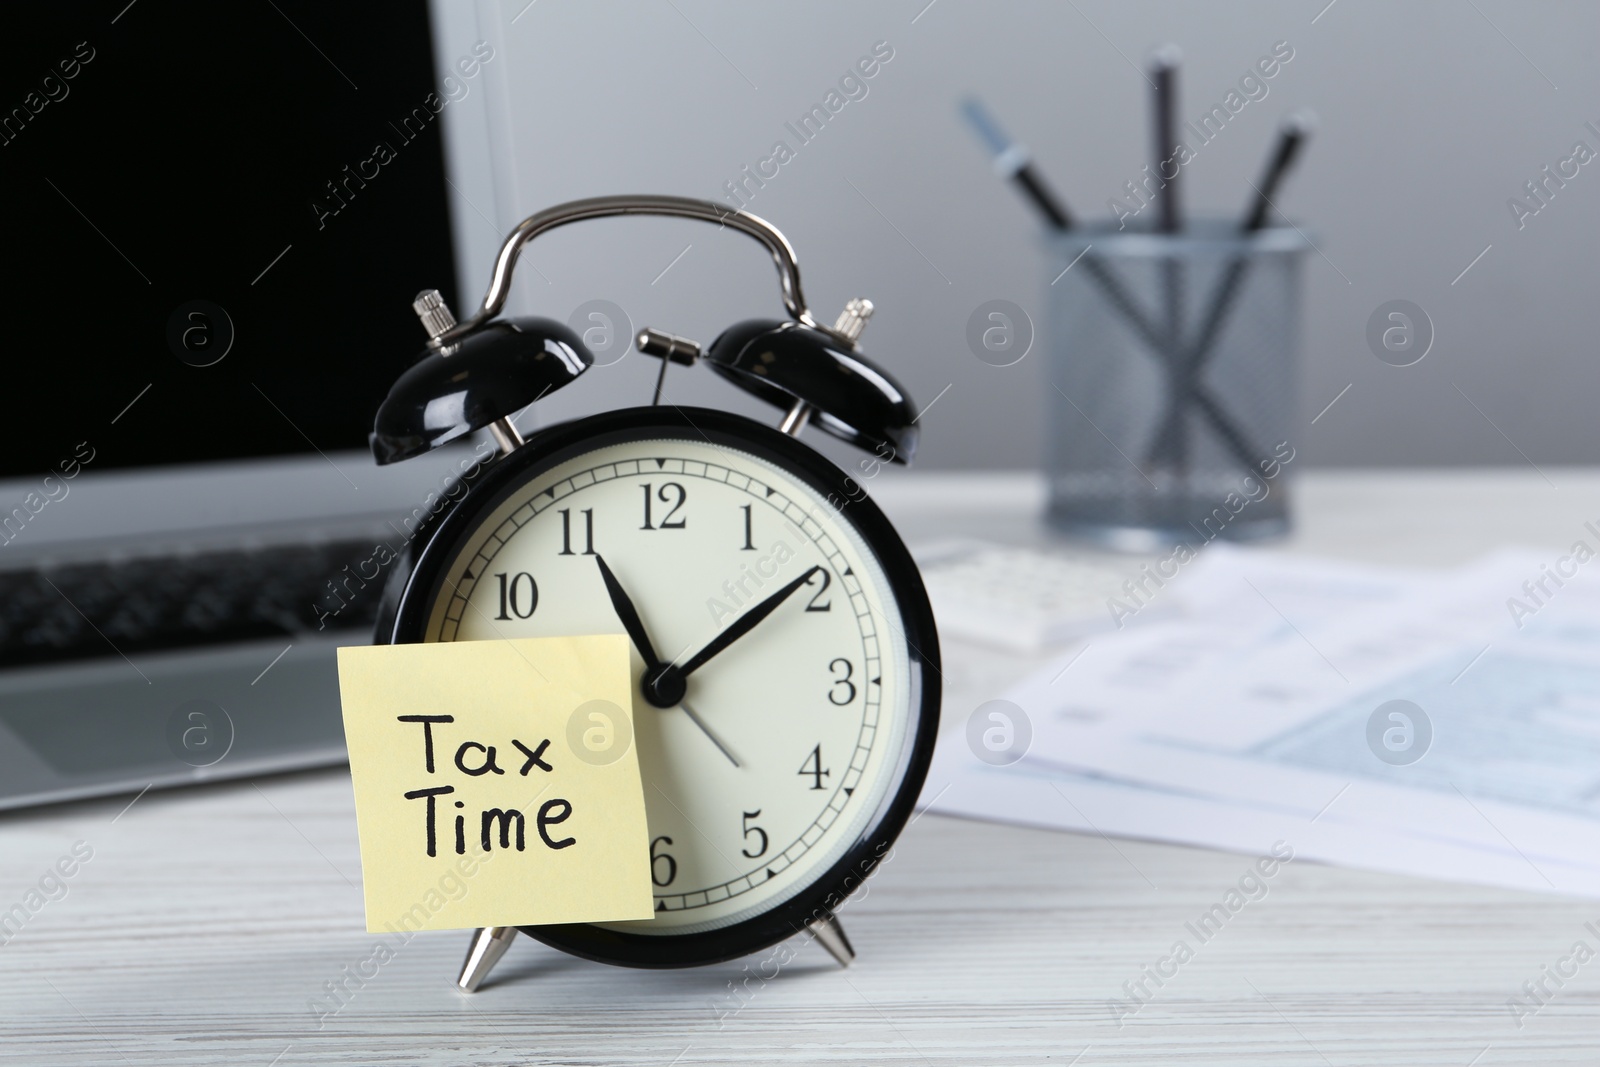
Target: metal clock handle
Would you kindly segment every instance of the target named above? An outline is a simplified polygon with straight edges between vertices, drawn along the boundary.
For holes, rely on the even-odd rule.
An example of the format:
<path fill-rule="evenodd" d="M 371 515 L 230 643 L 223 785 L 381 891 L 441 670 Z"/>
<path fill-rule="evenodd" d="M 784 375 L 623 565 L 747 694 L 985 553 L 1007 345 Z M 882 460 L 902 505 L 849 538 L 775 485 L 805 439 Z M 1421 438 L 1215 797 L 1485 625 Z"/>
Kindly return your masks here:
<path fill-rule="evenodd" d="M 818 327 L 805 304 L 794 250 L 782 233 L 762 218 L 708 200 L 660 195 L 619 195 L 571 201 L 545 210 L 523 220 L 503 243 L 495 261 L 491 281 L 480 308 L 474 314 L 444 332 L 431 343 L 443 347 L 498 315 L 508 298 L 512 273 L 523 247 L 538 236 L 563 225 L 596 218 L 630 215 L 646 215 L 695 219 L 734 229 L 756 239 L 771 253 L 777 267 L 785 307 L 792 318 L 806 326 Z"/>

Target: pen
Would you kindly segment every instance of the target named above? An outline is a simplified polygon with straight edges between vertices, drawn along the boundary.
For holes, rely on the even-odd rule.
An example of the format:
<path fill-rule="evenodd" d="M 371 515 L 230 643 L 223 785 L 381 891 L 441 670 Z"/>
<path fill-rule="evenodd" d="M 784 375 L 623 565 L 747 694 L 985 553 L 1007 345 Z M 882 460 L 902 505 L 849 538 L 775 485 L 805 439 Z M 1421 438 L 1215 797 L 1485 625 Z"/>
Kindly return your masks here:
<path fill-rule="evenodd" d="M 1175 164 L 1169 176 L 1164 165 L 1172 159 L 1176 146 L 1177 70 L 1182 55 L 1175 45 L 1167 44 L 1150 54 L 1149 79 L 1152 87 L 1151 108 L 1154 177 L 1156 181 L 1157 231 L 1167 235 L 1177 234 L 1182 227 L 1179 194 L 1179 169 Z M 1186 406 L 1177 401 L 1188 392 L 1182 347 L 1183 270 L 1175 250 L 1169 247 L 1161 260 L 1161 287 L 1166 316 L 1164 343 L 1160 349 L 1167 365 L 1169 409 L 1178 415 L 1166 423 L 1151 458 L 1169 462 L 1180 474 L 1188 469 L 1188 426 L 1182 414 Z"/>
<path fill-rule="evenodd" d="M 1174 45 L 1168 44 L 1152 52 L 1150 74 L 1153 87 L 1152 114 L 1155 177 L 1160 184 L 1158 198 L 1158 229 L 1164 233 L 1175 233 L 1182 228 L 1179 195 L 1179 168 L 1175 164 L 1170 177 L 1162 166 L 1174 157 L 1176 147 L 1177 74 L 1182 52 Z"/>
<path fill-rule="evenodd" d="M 1073 227 L 1072 219 L 1065 206 L 1053 192 L 1033 164 L 1031 154 L 1025 145 L 1010 138 L 975 97 L 968 97 L 961 103 L 961 110 L 971 126 L 991 151 L 994 168 L 997 174 L 1014 182 L 1053 230 L 1065 231 Z"/>
<path fill-rule="evenodd" d="M 1147 462 L 1171 455 L 1181 446 L 1183 409 L 1193 398 L 1199 373 L 1213 353 L 1221 330 L 1238 298 L 1248 271 L 1249 260 L 1241 255 L 1231 261 L 1215 288 L 1208 303 L 1209 311 L 1180 371 L 1182 376 L 1175 386 L 1157 435 L 1147 455 Z M 1277 139 L 1259 182 L 1252 186 L 1252 196 L 1239 232 L 1248 234 L 1262 229 L 1273 206 L 1272 199 L 1314 129 L 1315 115 L 1308 110 L 1290 115 L 1280 126 Z"/>
<path fill-rule="evenodd" d="M 1064 233 L 1072 229 L 1074 220 L 1032 163 L 1031 155 L 1027 148 L 1007 135 L 977 98 L 968 96 L 961 104 L 962 113 L 991 153 L 995 172 L 1002 177 L 1012 180 L 1036 209 L 1053 232 Z M 1160 337 L 1106 264 L 1086 254 L 1082 258 L 1084 268 L 1106 297 L 1136 332 L 1150 344 L 1159 345 Z"/>
<path fill-rule="evenodd" d="M 1254 195 L 1241 228 L 1245 232 L 1252 232 L 1264 227 L 1268 211 L 1272 208 L 1271 199 L 1285 175 L 1292 166 L 1304 143 L 1313 129 L 1315 115 L 1304 110 L 1291 115 L 1280 125 L 1278 139 L 1259 183 L 1253 187 Z"/>

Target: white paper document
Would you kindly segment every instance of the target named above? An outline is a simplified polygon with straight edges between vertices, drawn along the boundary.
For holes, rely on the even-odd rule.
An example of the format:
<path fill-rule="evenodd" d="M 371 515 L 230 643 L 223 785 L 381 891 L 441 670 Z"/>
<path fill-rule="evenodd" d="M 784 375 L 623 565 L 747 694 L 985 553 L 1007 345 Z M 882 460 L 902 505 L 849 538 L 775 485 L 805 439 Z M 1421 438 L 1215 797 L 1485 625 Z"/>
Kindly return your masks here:
<path fill-rule="evenodd" d="M 1208 552 L 1182 586 L 1183 618 L 1097 637 L 1000 696 L 1020 708 L 1033 733 L 1025 758 L 1007 767 L 980 761 L 963 731 L 946 734 L 925 794 L 937 811 L 1250 851 L 1284 838 L 1309 858 L 1388 871 L 1547 891 L 1600 896 L 1600 585 L 1579 566 L 1513 551 L 1449 573 L 1397 572 L 1284 557 Z"/>

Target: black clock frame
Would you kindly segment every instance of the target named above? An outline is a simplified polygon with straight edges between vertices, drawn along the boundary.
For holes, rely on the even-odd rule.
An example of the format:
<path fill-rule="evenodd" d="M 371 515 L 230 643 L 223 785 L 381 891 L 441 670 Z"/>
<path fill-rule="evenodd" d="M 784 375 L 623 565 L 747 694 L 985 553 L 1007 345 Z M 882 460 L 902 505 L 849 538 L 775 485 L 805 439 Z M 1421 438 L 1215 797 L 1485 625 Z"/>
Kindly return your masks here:
<path fill-rule="evenodd" d="M 742 416 L 716 410 L 670 406 L 620 409 L 552 426 L 535 434 L 516 451 L 487 463 L 465 492 L 448 491 L 443 506 L 420 524 L 385 589 L 374 640 L 382 644 L 420 643 L 453 554 L 480 521 L 527 481 L 571 458 L 609 445 L 659 437 L 701 440 L 742 450 L 774 464 L 836 504 L 839 515 L 858 532 L 883 569 L 898 607 L 910 672 L 912 721 L 896 762 L 899 779 L 883 799 L 859 838 L 825 873 L 795 895 L 757 916 L 718 929 L 668 934 L 638 934 L 584 923 L 520 927 L 531 937 L 576 956 L 608 964 L 648 968 L 688 967 L 715 963 L 760 951 L 801 931 L 811 921 L 832 915 L 884 858 L 907 822 L 926 777 L 938 731 L 941 691 L 939 643 L 932 611 L 917 566 L 891 523 L 854 480 L 820 454 L 786 434 Z"/>

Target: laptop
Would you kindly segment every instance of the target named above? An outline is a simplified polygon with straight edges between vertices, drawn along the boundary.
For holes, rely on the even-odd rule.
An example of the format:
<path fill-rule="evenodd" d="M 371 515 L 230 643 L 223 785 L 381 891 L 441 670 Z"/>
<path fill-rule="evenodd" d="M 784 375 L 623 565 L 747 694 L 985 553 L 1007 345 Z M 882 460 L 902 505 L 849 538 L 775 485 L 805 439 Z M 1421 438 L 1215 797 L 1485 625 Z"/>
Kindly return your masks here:
<path fill-rule="evenodd" d="M 477 37 L 473 8 L 409 0 L 340 4 L 293 0 L 256 4 L 114 2 L 7 7 L 8 62 L 0 76 L 0 256 L 5 264 L 4 447 L 0 447 L 0 809 L 343 762 L 334 648 L 368 640 L 384 580 L 378 545 L 398 549 L 461 457 L 445 453 L 380 470 L 365 449 L 374 414 L 389 386 L 426 342 L 409 302 L 420 289 L 437 288 L 459 307 L 457 261 L 490 262 L 494 240 L 468 200 L 491 185 L 484 111 L 495 77 L 493 45 Z M 467 217 L 485 249 L 460 238 Z"/>

